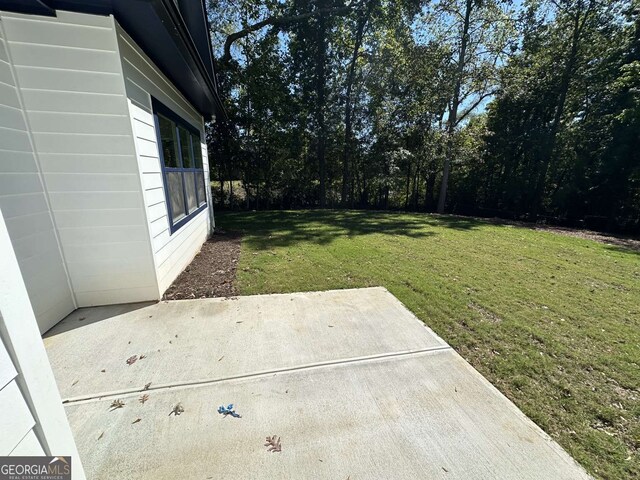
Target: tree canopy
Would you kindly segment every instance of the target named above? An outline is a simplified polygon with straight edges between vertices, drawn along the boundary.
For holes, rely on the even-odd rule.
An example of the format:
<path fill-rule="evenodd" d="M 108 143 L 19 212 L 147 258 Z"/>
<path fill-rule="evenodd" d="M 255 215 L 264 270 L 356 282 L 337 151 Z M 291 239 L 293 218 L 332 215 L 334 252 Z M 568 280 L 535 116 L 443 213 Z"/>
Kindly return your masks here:
<path fill-rule="evenodd" d="M 208 8 L 223 97 L 230 119 L 213 122 L 208 133 L 212 173 L 218 202 L 226 208 L 346 207 L 448 212 L 550 222 L 598 229 L 640 231 L 640 0 L 234 0 L 209 0 Z"/>

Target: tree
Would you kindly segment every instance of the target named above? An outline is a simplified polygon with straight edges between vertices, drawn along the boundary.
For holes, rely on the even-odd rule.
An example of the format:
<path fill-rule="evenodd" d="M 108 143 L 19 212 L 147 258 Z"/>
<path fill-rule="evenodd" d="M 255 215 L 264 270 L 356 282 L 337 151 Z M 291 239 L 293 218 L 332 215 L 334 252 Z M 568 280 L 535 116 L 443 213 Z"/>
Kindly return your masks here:
<path fill-rule="evenodd" d="M 458 128 L 480 105 L 493 95 L 500 63 L 505 60 L 509 47 L 515 39 L 512 15 L 507 3 L 499 0 L 439 0 L 430 6 L 427 14 L 429 23 L 437 26 L 434 35 L 439 43 L 446 45 L 451 53 L 450 61 L 454 67 L 446 121 L 447 144 L 438 203 L 438 213 L 444 213 L 449 177 L 454 153 L 455 135 Z"/>

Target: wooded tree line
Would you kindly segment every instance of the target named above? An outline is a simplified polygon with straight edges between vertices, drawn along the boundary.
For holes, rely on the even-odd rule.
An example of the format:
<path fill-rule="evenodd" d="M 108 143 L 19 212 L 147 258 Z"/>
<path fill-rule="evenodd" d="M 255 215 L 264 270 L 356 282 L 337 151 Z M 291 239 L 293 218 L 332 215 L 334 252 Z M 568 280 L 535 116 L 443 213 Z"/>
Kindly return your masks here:
<path fill-rule="evenodd" d="M 228 208 L 342 207 L 434 211 L 536 220 L 602 229 L 640 231 L 640 0 L 209 0 L 208 5 L 222 93 L 229 120 L 218 119 L 208 130 L 212 175 L 218 202 Z"/>

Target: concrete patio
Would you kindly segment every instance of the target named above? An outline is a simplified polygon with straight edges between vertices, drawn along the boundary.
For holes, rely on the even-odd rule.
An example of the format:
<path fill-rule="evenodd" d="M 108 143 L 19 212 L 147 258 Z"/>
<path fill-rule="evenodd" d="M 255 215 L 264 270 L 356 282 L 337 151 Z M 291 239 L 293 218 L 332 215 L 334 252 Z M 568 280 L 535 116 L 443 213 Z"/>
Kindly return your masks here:
<path fill-rule="evenodd" d="M 416 479 L 582 479 L 590 477 L 563 450 L 383 287 L 364 289 L 98 307 L 75 311 L 47 334 L 45 343 L 88 479 L 235 479 L 239 478 Z M 281 436 L 282 452 L 267 453 L 265 436 Z M 224 417 L 216 412 L 219 405 L 233 403 L 241 418 Z M 126 404 L 110 412 L 110 406 L 117 398 Z M 170 413 L 179 402 L 185 410 L 178 416 Z M 139 359 L 130 365 L 126 360 L 135 355 Z M 149 396 L 145 403 L 138 402 L 143 393 Z"/>

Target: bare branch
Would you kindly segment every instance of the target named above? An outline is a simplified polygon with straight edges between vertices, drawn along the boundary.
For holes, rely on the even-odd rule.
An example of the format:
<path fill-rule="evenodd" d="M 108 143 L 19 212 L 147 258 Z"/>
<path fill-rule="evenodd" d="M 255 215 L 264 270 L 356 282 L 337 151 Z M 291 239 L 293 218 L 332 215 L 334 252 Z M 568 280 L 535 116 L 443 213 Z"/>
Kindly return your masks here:
<path fill-rule="evenodd" d="M 306 20 L 321 15 L 345 15 L 349 13 L 360 6 L 358 3 L 354 5 L 348 6 L 317 9 L 313 11 L 297 15 L 283 16 L 272 16 L 253 24 L 247 26 L 241 30 L 228 35 L 225 41 L 224 48 L 224 54 L 221 60 L 221 64 L 226 64 L 232 59 L 231 50 L 233 43 L 265 27 L 270 26 L 279 28 L 288 25 Z"/>

